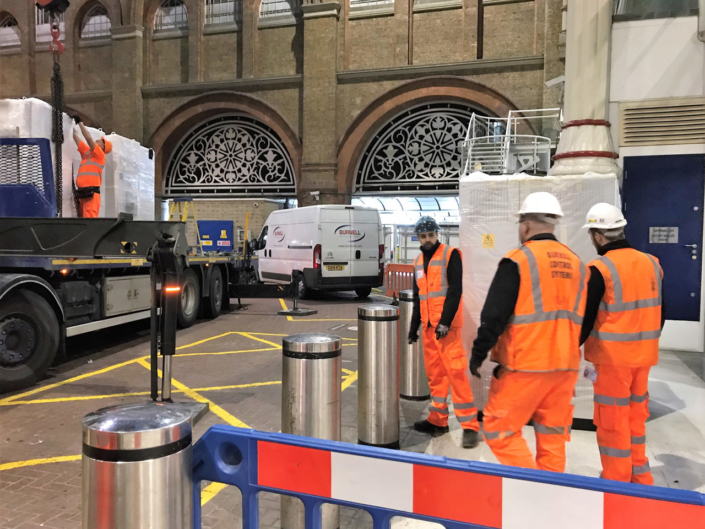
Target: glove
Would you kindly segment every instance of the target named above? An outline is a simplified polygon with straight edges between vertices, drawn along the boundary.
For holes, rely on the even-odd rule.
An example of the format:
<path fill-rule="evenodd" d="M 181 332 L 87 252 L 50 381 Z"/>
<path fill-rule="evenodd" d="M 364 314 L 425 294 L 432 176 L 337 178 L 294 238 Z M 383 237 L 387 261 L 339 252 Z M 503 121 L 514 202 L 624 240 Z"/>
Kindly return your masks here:
<path fill-rule="evenodd" d="M 439 340 L 447 336 L 449 332 L 449 327 L 441 324 L 439 324 L 436 328 L 435 332 L 436 336 L 436 339 Z"/>
<path fill-rule="evenodd" d="M 72 118 L 77 124 L 82 122 L 81 118 L 76 114 L 77 115 L 72 116 Z"/>
<path fill-rule="evenodd" d="M 479 370 L 484 360 L 477 356 L 473 355 L 471 358 L 469 367 L 472 375 L 478 378 L 482 378 L 480 373 Z"/>
<path fill-rule="evenodd" d="M 411 345 L 417 342 L 419 338 L 419 336 L 418 331 L 414 330 L 410 330 L 408 334 L 408 341 L 409 345 Z"/>

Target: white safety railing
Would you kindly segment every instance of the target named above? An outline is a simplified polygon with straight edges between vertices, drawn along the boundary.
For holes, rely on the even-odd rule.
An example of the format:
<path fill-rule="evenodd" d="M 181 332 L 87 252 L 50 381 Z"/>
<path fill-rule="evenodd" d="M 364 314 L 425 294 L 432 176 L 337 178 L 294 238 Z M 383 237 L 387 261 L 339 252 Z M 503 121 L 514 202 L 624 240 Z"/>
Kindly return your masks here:
<path fill-rule="evenodd" d="M 510 174 L 524 172 L 532 174 L 544 174 L 549 170 L 551 148 L 557 144 L 560 132 L 561 109 L 538 109 L 536 110 L 510 111 L 506 118 L 488 117 L 473 114 L 462 146 L 463 160 L 463 175 L 476 171 L 481 171 L 487 174 Z"/>

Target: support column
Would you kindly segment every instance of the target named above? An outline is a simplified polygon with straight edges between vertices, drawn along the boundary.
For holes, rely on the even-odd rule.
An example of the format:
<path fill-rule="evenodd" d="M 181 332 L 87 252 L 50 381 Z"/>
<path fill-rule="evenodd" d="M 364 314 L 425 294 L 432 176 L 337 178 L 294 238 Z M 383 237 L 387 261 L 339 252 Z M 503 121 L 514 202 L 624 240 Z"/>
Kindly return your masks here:
<path fill-rule="evenodd" d="M 550 175 L 572 175 L 590 172 L 604 174 L 621 172 L 615 161 L 618 156 L 614 151 L 608 123 L 608 103 L 612 4 L 612 0 L 569 0 L 567 14 L 566 77 L 564 115 L 566 122 L 554 160 L 555 164 L 550 171 Z"/>
<path fill-rule="evenodd" d="M 302 128 L 303 132 L 303 151 L 300 180 L 298 190 L 299 204 L 303 206 L 330 203 L 346 203 L 351 199 L 338 191 L 336 143 L 337 40 L 340 5 L 337 0 L 320 2 L 315 0 L 304 0 L 302 7 L 304 23 L 303 96 Z"/>
<path fill-rule="evenodd" d="M 113 98 L 112 102 L 113 114 L 113 128 L 116 133 L 143 143 L 143 102 L 141 90 L 143 82 L 143 26 L 123 26 L 112 28 L 112 58 Z"/>
<path fill-rule="evenodd" d="M 243 19 L 241 33 L 241 47 L 242 64 L 241 66 L 242 78 L 253 78 L 255 73 L 255 59 L 258 25 L 258 13 L 257 8 L 261 3 L 254 0 L 243 0 Z"/>

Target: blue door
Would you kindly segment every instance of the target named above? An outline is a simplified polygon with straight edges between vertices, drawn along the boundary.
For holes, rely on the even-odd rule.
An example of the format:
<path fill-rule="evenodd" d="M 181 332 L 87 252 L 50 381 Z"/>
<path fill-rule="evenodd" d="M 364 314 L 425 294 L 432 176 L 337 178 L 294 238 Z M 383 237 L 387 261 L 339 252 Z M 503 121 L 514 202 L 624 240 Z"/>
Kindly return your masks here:
<path fill-rule="evenodd" d="M 623 193 L 625 215 L 628 222 L 625 232 L 630 243 L 637 249 L 652 254 L 660 260 L 664 273 L 663 291 L 666 317 L 670 320 L 699 321 L 700 311 L 702 258 L 705 155 L 684 155 L 625 157 Z"/>

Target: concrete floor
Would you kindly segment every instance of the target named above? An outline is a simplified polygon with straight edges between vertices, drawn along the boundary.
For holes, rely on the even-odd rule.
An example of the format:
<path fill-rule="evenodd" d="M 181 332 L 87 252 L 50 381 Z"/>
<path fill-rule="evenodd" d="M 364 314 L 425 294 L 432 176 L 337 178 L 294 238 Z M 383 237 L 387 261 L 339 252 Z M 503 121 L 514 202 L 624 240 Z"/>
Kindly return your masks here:
<path fill-rule="evenodd" d="M 145 401 L 148 391 L 149 328 L 144 322 L 68 340 L 69 360 L 51 371 L 49 378 L 30 390 L 0 397 L 0 529 L 81 528 L 81 420 L 84 415 L 104 406 Z M 332 332 L 344 338 L 342 385 L 342 435 L 345 442 L 357 442 L 357 409 L 356 307 L 361 303 L 350 294 L 326 295 L 302 304 L 319 310 L 318 315 L 295 321 L 274 315 L 281 305 L 278 300 L 252 301 L 247 311 L 221 315 L 216 321 L 202 322 L 177 334 L 178 355 L 174 362 L 174 379 L 211 405 L 211 412 L 196 426 L 195 439 L 213 424 L 230 424 L 277 432 L 280 428 L 281 386 L 281 338 L 287 334 L 310 331 Z M 660 364 L 652 371 L 650 408 L 652 416 L 647 426 L 648 452 L 657 485 L 705 492 L 705 387 L 702 355 L 663 352 Z M 450 434 L 432 438 L 412 431 L 412 423 L 425 415 L 426 402 L 402 402 L 401 437 L 403 450 L 442 455 L 454 458 L 497 462 L 484 443 L 471 451 L 460 448 L 460 428 L 452 417 Z M 241 528 L 240 493 L 236 488 L 204 484 L 203 528 Z M 600 464 L 594 433 L 575 431 L 568 446 L 567 472 L 589 476 L 599 476 Z M 279 529 L 279 500 L 273 493 L 260 496 L 260 527 Z M 370 515 L 361 510 L 341 509 L 341 528 L 373 527 Z M 533 428 L 525 427 L 524 434 L 533 446 Z M 181 392 L 175 393 L 175 400 L 190 400 Z M 411 525 L 402 519 L 394 527 Z M 384 303 L 383 296 L 373 299 Z"/>

